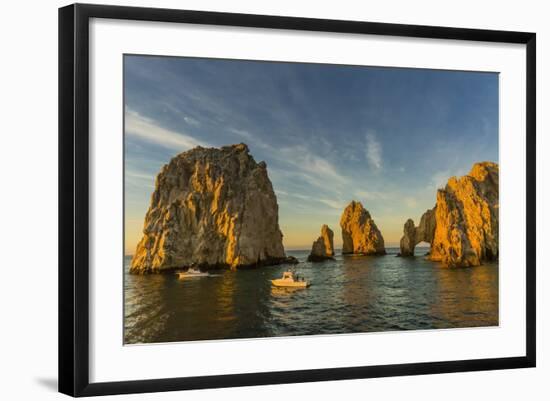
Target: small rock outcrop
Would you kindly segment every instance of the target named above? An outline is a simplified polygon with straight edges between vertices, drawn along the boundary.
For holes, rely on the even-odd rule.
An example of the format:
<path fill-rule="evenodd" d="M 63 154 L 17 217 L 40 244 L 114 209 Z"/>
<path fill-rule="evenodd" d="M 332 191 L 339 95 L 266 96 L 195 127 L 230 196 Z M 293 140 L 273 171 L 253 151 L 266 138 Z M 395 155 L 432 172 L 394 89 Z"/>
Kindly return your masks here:
<path fill-rule="evenodd" d="M 400 241 L 400 251 L 399 256 L 414 256 L 414 249 L 416 245 L 416 230 L 413 219 L 408 219 L 404 226 L 404 235 Z"/>
<path fill-rule="evenodd" d="M 333 239 L 334 235 L 332 230 L 325 224 L 321 229 L 321 236 L 317 240 L 313 242 L 311 253 L 308 257 L 308 261 L 313 262 L 319 262 L 324 261 L 328 259 L 333 259 L 334 255 L 334 246 Z"/>
<path fill-rule="evenodd" d="M 444 189 L 438 189 L 436 204 L 434 208 L 426 212 L 422 217 L 419 226 L 415 228 L 412 219 L 407 220 L 404 227 L 404 235 L 400 243 L 400 256 L 414 256 L 414 246 L 422 241 L 430 242 L 431 247 L 428 259 L 438 261 L 450 267 L 466 267 L 479 265 L 484 261 L 498 260 L 499 246 L 499 165 L 491 162 L 483 162 L 474 164 L 468 175 L 458 178 L 451 176 Z"/>
<path fill-rule="evenodd" d="M 229 267 L 234 268 L 293 262 L 286 258 L 282 242 L 283 237 L 278 222 L 278 204 L 264 162 L 256 163 L 245 143 L 219 148 L 206 148 L 198 147 L 178 155 L 162 168 L 155 181 L 155 187 L 145 219 L 142 238 L 138 245 L 130 267 L 130 273 L 153 273 L 192 266 L 207 268 Z"/>
<path fill-rule="evenodd" d="M 417 244 L 424 241 L 425 242 L 432 243 L 434 237 L 435 227 L 435 206 L 433 209 L 429 209 L 422 215 L 419 226 L 415 227 L 413 219 L 408 219 L 404 226 L 404 234 L 400 242 L 400 251 L 399 256 L 414 256 L 414 251 Z"/>
<path fill-rule="evenodd" d="M 436 222 L 434 237 L 431 248 L 430 259 L 452 267 L 464 267 L 480 265 L 484 261 L 498 260 L 499 246 L 499 165 L 491 162 L 482 162 L 474 165 L 468 175 L 459 178 L 453 177 L 449 179 L 445 188 L 437 191 Z"/>
<path fill-rule="evenodd" d="M 369 212 L 363 206 L 360 202 L 352 201 L 346 208 L 343 213 L 340 220 L 340 224 L 342 231 L 343 244 L 342 253 L 347 254 L 374 255 L 382 255 L 386 254 L 383 237 L 380 231 L 377 227 Z"/>

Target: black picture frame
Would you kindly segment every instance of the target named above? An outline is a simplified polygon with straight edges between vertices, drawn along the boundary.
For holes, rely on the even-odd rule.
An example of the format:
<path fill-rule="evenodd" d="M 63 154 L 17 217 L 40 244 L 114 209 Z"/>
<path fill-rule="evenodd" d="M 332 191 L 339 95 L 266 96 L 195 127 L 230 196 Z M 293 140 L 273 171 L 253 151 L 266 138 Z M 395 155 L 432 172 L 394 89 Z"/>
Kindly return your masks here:
<path fill-rule="evenodd" d="M 73 4 L 59 9 L 59 292 L 59 391 L 72 396 L 84 396 L 228 387 L 396 376 L 535 367 L 536 362 L 536 198 L 536 150 L 536 33 L 348 21 L 196 11 L 97 5 Z M 95 383 L 89 382 L 89 221 L 89 113 L 89 23 L 91 18 L 150 21 L 329 32 L 524 44 L 526 48 L 526 206 L 526 342 L 525 355 L 514 357 L 388 365 L 222 375 Z"/>

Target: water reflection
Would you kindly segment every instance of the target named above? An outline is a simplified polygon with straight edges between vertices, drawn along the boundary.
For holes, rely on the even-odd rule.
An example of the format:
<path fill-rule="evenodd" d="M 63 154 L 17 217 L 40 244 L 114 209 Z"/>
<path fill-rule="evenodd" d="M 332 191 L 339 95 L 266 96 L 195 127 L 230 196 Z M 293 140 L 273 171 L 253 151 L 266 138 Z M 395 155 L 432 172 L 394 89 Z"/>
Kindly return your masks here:
<path fill-rule="evenodd" d="M 166 276 L 156 275 L 151 277 L 139 276 L 127 276 L 125 283 L 125 342 L 148 342 L 162 334 L 165 330 L 165 326 L 170 314 L 170 310 L 166 308 L 163 301 L 164 297 L 164 290 L 166 287 Z"/>
<path fill-rule="evenodd" d="M 481 326 L 498 325 L 498 263 L 467 269 L 448 269 L 422 258 L 397 258 L 392 255 L 381 257 L 347 257 L 337 256 L 336 260 L 315 264 L 306 262 L 307 252 L 288 252 L 300 260 L 301 264 L 291 267 L 313 285 L 306 289 L 278 288 L 271 285 L 270 280 L 280 277 L 289 266 L 278 266 L 234 272 L 224 271 L 209 277 L 179 280 L 176 275 L 136 276 L 125 274 L 125 342 L 130 343 L 157 342 L 318 334 Z"/>
<path fill-rule="evenodd" d="M 435 327 L 441 328 L 448 327 L 470 327 L 498 325 L 498 284 L 498 269 L 493 265 L 489 264 L 471 269 L 457 269 L 441 268 L 437 270 L 437 294 L 439 302 L 432 303 L 432 314 L 436 321 Z"/>

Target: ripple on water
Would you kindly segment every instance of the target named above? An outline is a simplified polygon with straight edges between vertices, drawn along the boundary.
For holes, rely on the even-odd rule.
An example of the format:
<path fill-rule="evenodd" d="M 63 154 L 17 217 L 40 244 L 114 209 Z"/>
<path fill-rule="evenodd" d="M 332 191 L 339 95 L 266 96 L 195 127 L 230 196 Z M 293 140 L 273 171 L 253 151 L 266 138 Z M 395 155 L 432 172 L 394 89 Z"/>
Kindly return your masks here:
<path fill-rule="evenodd" d="M 269 280 L 280 277 L 289 266 L 275 266 L 237 272 L 221 271 L 209 277 L 180 281 L 175 275 L 125 276 L 125 343 L 133 343 L 303 335 L 442 328 L 491 326 L 498 325 L 498 263 L 466 269 L 449 269 L 421 258 L 397 258 L 393 255 L 381 257 L 337 257 L 335 261 L 313 264 L 305 262 L 307 251 L 287 252 L 303 262 L 291 267 L 313 284 L 307 289 L 288 289 L 272 287 Z"/>

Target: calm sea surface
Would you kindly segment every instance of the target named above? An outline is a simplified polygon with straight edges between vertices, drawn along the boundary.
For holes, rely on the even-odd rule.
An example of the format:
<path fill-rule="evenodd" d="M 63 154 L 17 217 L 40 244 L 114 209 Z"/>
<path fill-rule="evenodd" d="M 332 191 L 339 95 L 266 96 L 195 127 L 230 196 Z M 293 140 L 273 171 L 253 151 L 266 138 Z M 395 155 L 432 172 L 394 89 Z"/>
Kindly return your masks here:
<path fill-rule="evenodd" d="M 127 274 L 131 257 L 125 257 L 125 343 L 136 343 L 304 335 L 489 326 L 498 325 L 498 263 L 471 268 L 455 269 L 443 267 L 422 257 L 427 249 L 417 248 L 417 258 L 395 258 L 398 249 L 388 248 L 389 255 L 380 257 L 337 256 L 336 260 L 313 264 L 305 261 L 310 251 L 287 251 L 288 255 L 296 256 L 301 263 L 291 267 L 313 284 L 307 289 L 280 289 L 272 287 L 270 279 L 279 278 L 289 266 L 285 265 L 233 272 L 229 271 L 210 272 L 215 276 L 180 280 L 175 274 L 139 276 Z"/>

